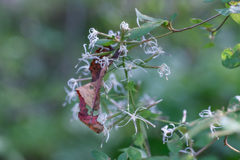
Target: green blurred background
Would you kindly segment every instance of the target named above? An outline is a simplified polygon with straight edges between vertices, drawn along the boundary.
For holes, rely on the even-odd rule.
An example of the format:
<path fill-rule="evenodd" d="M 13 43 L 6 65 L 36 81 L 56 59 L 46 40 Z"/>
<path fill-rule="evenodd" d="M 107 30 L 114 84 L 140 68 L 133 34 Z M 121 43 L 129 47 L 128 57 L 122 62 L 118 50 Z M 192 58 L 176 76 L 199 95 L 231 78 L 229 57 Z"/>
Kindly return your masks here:
<path fill-rule="evenodd" d="M 225 7 L 221 0 L 211 3 L 205 3 L 201 0 L 119 0 L 40 0 L 0 0 L 0 116 L 0 160 L 80 160 L 91 159 L 91 150 L 100 148 L 103 134 L 97 135 L 79 121 L 70 122 L 72 114 L 70 110 L 72 106 L 62 107 L 65 97 L 64 87 L 69 78 L 76 77 L 74 68 L 79 58 L 84 51 L 82 45 L 88 42 L 87 36 L 89 28 L 93 27 L 107 34 L 108 30 L 118 31 L 120 22 L 124 21 L 128 22 L 131 28 L 136 26 L 135 7 L 144 14 L 159 18 L 169 17 L 177 11 L 178 15 L 173 27 L 180 29 L 191 25 L 188 18 L 198 18 L 205 19 L 215 14 L 214 9 Z M 167 54 L 153 61 L 156 66 L 166 62 L 171 69 L 171 74 L 168 81 L 159 77 L 155 70 L 151 70 L 147 73 L 140 71 L 133 71 L 134 81 L 142 80 L 141 96 L 145 93 L 158 99 L 162 98 L 163 102 L 158 105 L 159 109 L 173 121 L 179 121 L 182 116 L 182 110 L 187 108 L 188 112 L 187 122 L 199 118 L 198 113 L 203 109 L 207 109 L 209 105 L 214 110 L 227 105 L 230 98 L 240 93 L 239 77 L 240 69 L 229 70 L 224 68 L 221 64 L 220 54 L 224 48 L 233 47 L 240 42 L 240 27 L 233 20 L 229 19 L 220 31 L 215 40 L 215 46 L 211 48 L 203 48 L 209 41 L 207 32 L 198 28 L 168 36 L 159 40 L 159 44 Z M 131 122 L 128 126 L 111 132 L 109 142 L 103 146 L 103 151 L 115 159 L 120 153 L 119 149 L 130 146 L 131 142 L 131 135 L 135 132 Z M 198 158 L 206 160 L 205 156 L 211 156 L 207 159 L 237 159 L 238 155 L 228 148 L 223 146 L 222 138 Z M 153 155 L 168 155 L 168 150 L 162 143 L 161 127 L 166 124 L 159 124 L 157 128 L 148 130 L 151 149 Z M 240 136 L 235 135 L 229 138 L 229 142 L 239 149 Z M 134 49 L 131 54 L 134 58 L 144 56 L 141 49 Z M 210 22 L 220 24 L 225 17 L 220 17 Z M 167 31 L 163 29 L 156 29 L 153 34 L 158 35 Z M 200 148 L 201 143 L 196 142 Z"/>

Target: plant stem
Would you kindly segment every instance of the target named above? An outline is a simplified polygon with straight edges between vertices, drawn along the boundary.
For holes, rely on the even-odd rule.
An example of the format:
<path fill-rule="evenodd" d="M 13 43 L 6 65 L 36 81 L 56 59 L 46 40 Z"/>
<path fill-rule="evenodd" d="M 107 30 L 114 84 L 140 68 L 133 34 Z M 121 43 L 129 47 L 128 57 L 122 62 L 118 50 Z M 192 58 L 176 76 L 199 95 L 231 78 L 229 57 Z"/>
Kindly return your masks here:
<path fill-rule="evenodd" d="M 219 27 L 212 31 L 211 30 L 212 34 L 220 29 L 229 17 L 231 15 L 228 15 L 224 20 L 219 26 Z"/>
<path fill-rule="evenodd" d="M 197 24 L 193 25 L 192 26 L 181 29 L 177 29 L 171 28 L 173 32 L 180 32 L 190 29 L 194 28 L 200 25 L 213 19 L 221 15 L 222 14 L 217 14 L 213 16 Z"/>
<path fill-rule="evenodd" d="M 224 145 L 227 145 L 229 148 L 238 153 L 240 153 L 240 150 L 238 150 L 230 145 L 229 145 L 227 141 L 228 135 L 226 135 L 224 139 Z"/>
<path fill-rule="evenodd" d="M 150 145 L 149 144 L 148 137 L 146 131 L 146 129 L 144 125 L 143 124 L 142 126 L 140 121 L 138 121 L 140 130 L 140 133 L 142 133 L 144 139 L 143 144 L 149 158 L 150 157 L 151 157 Z"/>
<path fill-rule="evenodd" d="M 204 151 L 210 146 L 218 139 L 216 138 L 214 139 L 208 144 L 204 147 L 194 154 L 194 156 L 198 156 L 200 154 Z"/>
<path fill-rule="evenodd" d="M 159 121 L 162 122 L 166 123 L 170 123 L 174 124 L 179 125 L 180 123 L 166 120 L 161 119 L 151 118 L 151 120 Z"/>

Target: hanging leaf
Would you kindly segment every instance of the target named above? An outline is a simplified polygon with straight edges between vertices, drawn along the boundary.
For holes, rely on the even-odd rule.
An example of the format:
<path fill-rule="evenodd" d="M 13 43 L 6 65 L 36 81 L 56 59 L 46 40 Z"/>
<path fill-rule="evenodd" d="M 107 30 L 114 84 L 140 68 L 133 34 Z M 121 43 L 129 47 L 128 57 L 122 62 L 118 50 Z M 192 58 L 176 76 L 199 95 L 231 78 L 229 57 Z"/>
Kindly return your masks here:
<path fill-rule="evenodd" d="M 224 50 L 221 55 L 222 62 L 223 66 L 230 69 L 235 68 L 239 66 L 240 66 L 240 44 L 237 44 L 233 49 L 229 48 L 228 49 L 224 49 Z"/>
<path fill-rule="evenodd" d="M 94 150 L 90 153 L 92 153 L 92 158 L 93 156 L 94 160 L 109 160 L 109 156 L 103 152 L 102 152 L 98 150 Z"/>
<path fill-rule="evenodd" d="M 144 142 L 144 138 L 142 133 L 137 133 L 137 135 L 134 135 L 133 140 L 134 138 L 134 142 L 133 143 L 137 146 L 142 147 Z"/>
<path fill-rule="evenodd" d="M 94 59 L 91 64 L 89 68 L 91 72 L 92 76 L 92 82 L 80 87 L 76 88 L 79 97 L 80 103 L 79 102 L 80 111 L 78 114 L 79 119 L 86 125 L 91 129 L 97 133 L 101 133 L 102 132 L 104 128 L 102 124 L 101 124 L 97 121 L 98 115 L 93 116 L 93 111 L 98 111 L 100 108 L 100 90 L 102 86 L 102 82 L 104 75 L 105 75 L 108 68 L 112 63 L 114 61 L 109 61 L 109 65 L 102 68 L 101 67 L 99 63 L 96 63 L 96 60 L 102 59 L 104 57 L 102 56 L 98 58 L 100 59 Z M 97 53 L 111 51 L 114 49 L 109 46 L 108 49 L 104 48 L 105 49 L 100 48 L 95 52 Z M 117 58 L 120 54 L 117 50 L 113 56 L 113 57 L 110 58 Z M 88 105 L 92 110 L 90 115 L 88 114 L 88 110 L 86 105 Z"/>

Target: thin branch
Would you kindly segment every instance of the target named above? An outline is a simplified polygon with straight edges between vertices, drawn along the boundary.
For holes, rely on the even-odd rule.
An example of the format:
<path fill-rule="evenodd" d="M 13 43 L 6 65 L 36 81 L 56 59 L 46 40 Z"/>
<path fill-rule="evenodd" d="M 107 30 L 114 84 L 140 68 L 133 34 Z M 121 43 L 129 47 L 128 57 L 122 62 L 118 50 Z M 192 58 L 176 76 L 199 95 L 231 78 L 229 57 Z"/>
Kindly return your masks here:
<path fill-rule="evenodd" d="M 218 138 L 214 138 L 211 142 L 204 147 L 194 154 L 194 156 L 198 156 L 200 154 L 213 144 L 217 139 Z"/>
<path fill-rule="evenodd" d="M 228 136 L 227 134 L 224 139 L 224 145 L 227 145 L 229 148 L 238 153 L 240 153 L 240 151 L 228 144 L 227 140 Z"/>
<path fill-rule="evenodd" d="M 212 31 L 212 34 L 220 29 L 229 17 L 231 15 L 228 15 L 224 20 L 219 26 L 219 27 Z"/>
<path fill-rule="evenodd" d="M 213 19 L 221 15 L 222 14 L 217 14 L 199 23 L 189 27 L 181 29 L 173 29 L 172 27 L 172 31 L 175 32 L 180 32 L 190 29 L 194 28 L 200 25 Z"/>

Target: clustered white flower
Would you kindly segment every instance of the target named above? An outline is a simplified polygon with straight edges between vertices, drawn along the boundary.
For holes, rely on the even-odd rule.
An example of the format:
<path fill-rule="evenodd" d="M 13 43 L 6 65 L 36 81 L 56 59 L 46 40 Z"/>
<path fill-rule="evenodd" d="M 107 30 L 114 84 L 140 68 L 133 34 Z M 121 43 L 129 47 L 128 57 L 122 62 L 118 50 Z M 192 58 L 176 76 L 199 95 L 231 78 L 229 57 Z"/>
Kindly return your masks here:
<path fill-rule="evenodd" d="M 173 136 L 173 133 L 175 129 L 175 125 L 171 123 L 169 124 L 174 128 L 168 128 L 168 125 L 166 125 L 160 129 L 164 132 L 163 135 L 163 144 L 164 144 L 169 141 L 167 140 Z"/>
<path fill-rule="evenodd" d="M 233 13 L 240 13 L 240 4 L 236 4 L 238 5 L 231 5 L 229 9 L 230 12 Z"/>
<path fill-rule="evenodd" d="M 120 29 L 126 30 L 130 30 L 129 25 L 129 24 L 124 21 L 120 24 Z"/>
<path fill-rule="evenodd" d="M 117 127 L 121 127 L 125 126 L 132 120 L 134 124 L 135 129 L 135 133 L 136 135 L 138 130 L 137 127 L 136 120 L 138 119 L 143 121 L 143 123 L 144 121 L 148 129 L 148 125 L 146 124 L 149 124 L 153 127 L 155 128 L 156 126 L 149 121 L 145 119 L 139 115 L 137 113 L 139 109 L 146 109 L 145 107 L 139 107 L 139 108 L 138 107 L 132 115 L 131 113 L 124 110 L 121 111 L 129 115 L 130 118 L 129 119 L 124 125 L 120 126 Z"/>
<path fill-rule="evenodd" d="M 167 76 L 171 74 L 170 68 L 164 63 L 160 66 L 159 67 L 158 72 L 160 77 L 163 77 L 163 74 L 165 76 L 166 80 L 168 80 Z"/>
<path fill-rule="evenodd" d="M 95 45 L 95 43 L 100 39 L 96 36 L 98 35 L 98 31 L 96 29 L 92 28 L 90 28 L 89 31 L 90 35 L 89 33 L 88 38 L 90 43 L 89 44 L 89 49 L 92 48 L 93 49 Z"/>
<path fill-rule="evenodd" d="M 208 106 L 210 107 L 206 110 L 201 111 L 199 114 L 200 117 L 204 118 L 209 117 L 213 117 L 214 116 L 214 112 L 211 111 L 211 106 Z M 212 134 L 212 137 L 216 136 L 218 139 L 218 137 L 216 134 L 215 136 L 216 128 L 223 128 L 219 125 L 222 125 L 218 122 L 214 122 L 216 123 L 210 123 L 210 130 Z"/>

